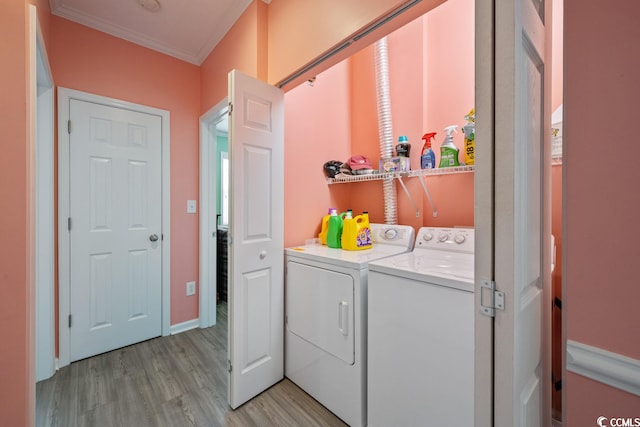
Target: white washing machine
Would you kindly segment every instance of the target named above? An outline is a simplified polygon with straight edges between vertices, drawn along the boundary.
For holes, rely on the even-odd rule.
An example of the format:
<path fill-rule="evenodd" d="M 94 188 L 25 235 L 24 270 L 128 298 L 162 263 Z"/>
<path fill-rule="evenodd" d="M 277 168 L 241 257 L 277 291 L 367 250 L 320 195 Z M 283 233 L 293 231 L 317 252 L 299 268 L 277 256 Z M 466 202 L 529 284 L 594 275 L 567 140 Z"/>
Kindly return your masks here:
<path fill-rule="evenodd" d="M 429 228 L 424 227 L 419 230 L 413 252 L 376 261 L 369 263 L 368 316 L 368 425 L 372 427 L 411 426 L 428 426 L 469 427 L 474 423 L 474 229 Z"/>
<path fill-rule="evenodd" d="M 366 426 L 367 409 L 366 401 L 367 297 L 368 269 L 369 262 L 410 251 L 414 241 L 414 230 L 411 226 L 371 224 L 373 247 L 367 250 L 350 251 L 317 245 L 286 249 L 285 316 L 286 322 L 285 345 L 285 375 L 300 387 L 348 424 L 354 427 Z"/>

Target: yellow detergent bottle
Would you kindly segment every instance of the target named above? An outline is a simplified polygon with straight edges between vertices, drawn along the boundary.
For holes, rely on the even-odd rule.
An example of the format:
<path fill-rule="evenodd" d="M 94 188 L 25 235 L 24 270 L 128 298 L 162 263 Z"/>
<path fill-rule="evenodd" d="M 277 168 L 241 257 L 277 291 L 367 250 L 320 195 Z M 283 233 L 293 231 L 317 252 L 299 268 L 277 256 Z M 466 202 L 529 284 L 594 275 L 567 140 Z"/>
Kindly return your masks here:
<path fill-rule="evenodd" d="M 360 246 L 365 249 L 372 247 L 372 236 L 368 212 L 364 211 L 361 216 L 360 227 L 357 243 L 359 247 Z"/>
<path fill-rule="evenodd" d="M 372 248 L 371 232 L 367 211 L 353 219 L 348 212 L 344 219 L 341 243 L 344 250 L 360 250 Z"/>
<path fill-rule="evenodd" d="M 464 144 L 465 148 L 464 153 L 464 161 L 466 165 L 474 165 L 475 161 L 475 110 L 473 107 L 470 112 L 465 116 L 465 120 L 468 122 L 462 129 L 465 135 L 464 140 Z"/>
<path fill-rule="evenodd" d="M 335 208 L 329 208 L 328 210 L 328 214 L 323 217 L 321 225 L 321 230 L 318 236 L 321 240 L 321 244 L 326 245 L 327 245 L 327 241 L 328 223 L 331 216 L 331 211 Z"/>

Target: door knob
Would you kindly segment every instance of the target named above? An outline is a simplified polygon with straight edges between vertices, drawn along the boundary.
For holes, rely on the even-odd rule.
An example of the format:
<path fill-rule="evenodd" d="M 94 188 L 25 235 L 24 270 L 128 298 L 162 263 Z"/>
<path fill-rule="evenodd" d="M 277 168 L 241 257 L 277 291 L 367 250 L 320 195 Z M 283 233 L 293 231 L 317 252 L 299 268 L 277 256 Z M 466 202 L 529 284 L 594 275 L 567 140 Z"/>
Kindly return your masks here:
<path fill-rule="evenodd" d="M 156 234 L 152 234 L 149 236 L 149 240 L 152 242 L 154 242 L 158 240 L 158 235 Z"/>
<path fill-rule="evenodd" d="M 261 259 L 265 259 L 267 255 L 267 252 L 263 250 L 263 251 L 260 252 L 259 257 Z"/>

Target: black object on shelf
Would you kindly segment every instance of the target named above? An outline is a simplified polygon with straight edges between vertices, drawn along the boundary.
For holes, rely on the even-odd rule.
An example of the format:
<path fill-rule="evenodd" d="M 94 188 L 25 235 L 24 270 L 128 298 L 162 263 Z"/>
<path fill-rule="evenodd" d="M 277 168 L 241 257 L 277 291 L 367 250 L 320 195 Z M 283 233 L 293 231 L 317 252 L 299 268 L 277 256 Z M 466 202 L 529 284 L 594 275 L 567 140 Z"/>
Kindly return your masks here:
<path fill-rule="evenodd" d="M 219 227 L 217 230 L 217 242 L 216 279 L 216 289 L 219 301 L 227 301 L 228 275 L 228 229 Z"/>

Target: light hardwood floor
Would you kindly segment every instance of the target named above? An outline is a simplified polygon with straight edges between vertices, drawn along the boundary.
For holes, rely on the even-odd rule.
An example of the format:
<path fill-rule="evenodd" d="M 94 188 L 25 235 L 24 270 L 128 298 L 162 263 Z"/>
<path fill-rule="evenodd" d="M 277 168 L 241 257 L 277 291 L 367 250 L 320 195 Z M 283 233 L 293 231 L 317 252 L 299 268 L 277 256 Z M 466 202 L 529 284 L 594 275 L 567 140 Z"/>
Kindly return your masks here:
<path fill-rule="evenodd" d="M 121 426 L 131 427 L 160 426 L 174 427 L 189 426 L 346 426 L 343 422 L 287 379 L 282 381 L 234 411 L 228 407 L 226 395 L 227 390 L 226 353 L 227 338 L 226 307 L 224 303 L 219 305 L 217 326 L 205 329 L 197 329 L 171 336 L 158 338 L 73 363 L 57 372 L 53 377 L 36 385 L 36 426 L 94 426 L 98 427 Z"/>

